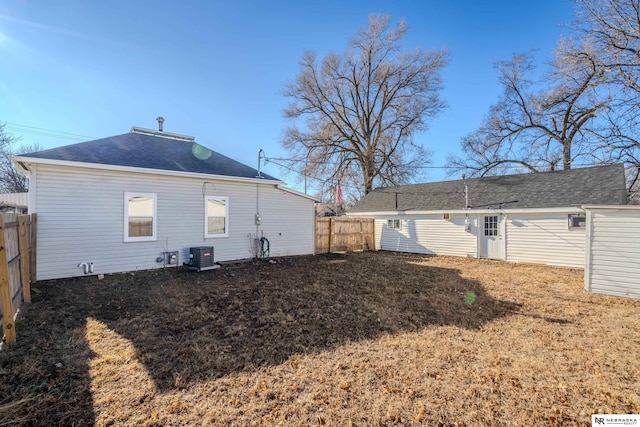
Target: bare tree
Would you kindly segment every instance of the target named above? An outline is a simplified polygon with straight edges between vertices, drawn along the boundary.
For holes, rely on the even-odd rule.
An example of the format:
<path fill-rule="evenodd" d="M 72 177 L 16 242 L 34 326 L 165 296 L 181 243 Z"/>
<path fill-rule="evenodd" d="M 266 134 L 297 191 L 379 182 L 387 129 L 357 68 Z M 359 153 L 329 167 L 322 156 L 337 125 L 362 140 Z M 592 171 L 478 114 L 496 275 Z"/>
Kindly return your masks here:
<path fill-rule="evenodd" d="M 578 7 L 578 21 L 576 26 L 583 36 L 597 46 L 600 65 L 611 71 L 616 72 L 623 86 L 637 97 L 640 93 L 640 0 L 576 0 Z"/>
<path fill-rule="evenodd" d="M 301 62 L 301 70 L 296 79 L 285 86 L 284 95 L 291 100 L 283 115 L 292 120 L 305 118 L 304 128 L 295 124 L 285 130 L 282 143 L 291 157 L 288 166 L 302 174 L 319 177 L 331 186 L 338 180 L 351 187 L 361 188 L 363 195 L 369 193 L 375 186 L 409 182 L 429 159 L 428 151 L 412 140 L 415 133 L 427 129 L 427 120 L 438 114 L 444 107 L 440 94 L 442 83 L 440 72 L 447 62 L 447 53 L 443 50 L 426 51 L 419 48 L 409 51 L 402 51 L 400 42 L 407 32 L 407 24 L 401 20 L 395 28 L 390 28 L 390 17 L 371 15 L 367 29 L 360 30 L 350 42 L 346 52 L 329 54 L 318 63 L 316 55 L 313 51 L 304 52 Z"/>
<path fill-rule="evenodd" d="M 0 124 L 0 192 L 11 193 L 28 192 L 28 181 L 26 177 L 16 170 L 11 160 L 12 156 L 31 152 L 40 151 L 41 147 L 37 144 L 24 145 L 15 147 L 20 139 L 6 132 L 4 124 Z"/>
<path fill-rule="evenodd" d="M 462 140 L 463 156 L 450 156 L 447 163 L 452 172 L 464 171 L 473 175 L 498 174 L 510 171 L 538 171 L 570 168 L 578 159 L 591 163 L 602 162 L 607 153 L 600 142 L 607 130 L 599 116 L 605 116 L 611 102 L 611 95 L 604 89 L 606 74 L 592 59 L 589 46 L 576 47 L 569 39 L 559 44 L 555 61 L 539 82 L 534 81 L 534 58 L 532 53 L 515 55 L 508 61 L 497 63 L 499 78 L 504 90 L 500 100 L 490 108 L 479 129 Z"/>
<path fill-rule="evenodd" d="M 582 37 L 594 46 L 597 53 L 594 58 L 600 68 L 606 71 L 612 80 L 610 90 L 616 93 L 616 100 L 608 114 L 608 131 L 601 136 L 602 144 L 608 151 L 612 159 L 627 163 L 631 196 L 640 199 L 640 126 L 640 111 L 638 107 L 640 100 L 640 0 L 576 0 L 578 7 L 578 19 L 574 27 L 578 30 Z"/>

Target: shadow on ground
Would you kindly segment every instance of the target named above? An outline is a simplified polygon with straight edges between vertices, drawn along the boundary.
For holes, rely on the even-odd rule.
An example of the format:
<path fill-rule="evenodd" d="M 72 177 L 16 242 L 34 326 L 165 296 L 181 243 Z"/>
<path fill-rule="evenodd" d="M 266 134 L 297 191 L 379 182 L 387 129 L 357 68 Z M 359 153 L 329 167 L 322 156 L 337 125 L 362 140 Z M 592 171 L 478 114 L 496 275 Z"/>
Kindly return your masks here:
<path fill-rule="evenodd" d="M 279 365 L 293 355 L 323 351 L 352 342 L 439 325 L 476 329 L 485 323 L 517 311 L 519 307 L 512 302 L 496 300 L 485 292 L 481 283 L 461 277 L 458 270 L 418 265 L 426 256 L 371 252 L 357 254 L 292 257 L 270 263 L 229 265 L 219 270 L 200 273 L 172 270 L 112 275 L 100 281 L 93 277 L 36 283 L 33 302 L 17 322 L 19 342 L 0 351 L 0 410 L 0 423 L 11 420 L 26 424 L 86 425 L 94 422 L 88 365 L 92 354 L 84 336 L 86 321 L 90 317 L 103 323 L 135 345 L 139 361 L 144 365 L 160 391 L 181 387 L 266 365 Z M 10 405 L 22 399 L 33 399 L 16 407 Z"/>

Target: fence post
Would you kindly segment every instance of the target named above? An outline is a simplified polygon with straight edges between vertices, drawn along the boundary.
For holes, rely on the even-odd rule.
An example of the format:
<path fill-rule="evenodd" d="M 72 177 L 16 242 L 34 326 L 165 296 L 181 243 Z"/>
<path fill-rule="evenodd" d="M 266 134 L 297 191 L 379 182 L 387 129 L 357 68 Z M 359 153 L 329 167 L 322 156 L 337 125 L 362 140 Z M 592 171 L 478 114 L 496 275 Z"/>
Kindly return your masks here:
<path fill-rule="evenodd" d="M 1 214 L 0 217 L 0 295 L 5 338 L 7 343 L 15 343 L 16 339 L 16 335 L 14 325 L 14 320 L 8 268 L 6 248 L 5 245 L 5 232 L 4 221 Z"/>
<path fill-rule="evenodd" d="M 332 217 L 329 217 L 329 239 L 328 252 L 331 253 L 332 253 L 332 249 L 333 225 Z"/>
<path fill-rule="evenodd" d="M 36 282 L 36 265 L 37 233 L 37 214 L 33 213 L 31 216 L 31 222 L 30 229 L 31 233 L 30 240 L 30 269 L 30 283 L 32 284 Z"/>
<path fill-rule="evenodd" d="M 20 263 L 20 278 L 23 289 L 23 298 L 24 302 L 31 303 L 29 268 L 29 252 L 28 247 L 29 241 L 27 237 L 27 232 L 26 215 L 20 215 L 18 218 L 19 243 Z"/>

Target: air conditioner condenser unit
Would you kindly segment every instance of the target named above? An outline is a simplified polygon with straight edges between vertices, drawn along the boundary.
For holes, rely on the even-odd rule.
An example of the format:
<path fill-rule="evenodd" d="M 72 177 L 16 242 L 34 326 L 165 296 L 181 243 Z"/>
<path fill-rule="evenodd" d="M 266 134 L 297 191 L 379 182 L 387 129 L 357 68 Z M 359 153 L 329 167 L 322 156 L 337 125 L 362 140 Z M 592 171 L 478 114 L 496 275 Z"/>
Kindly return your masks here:
<path fill-rule="evenodd" d="M 220 266 L 214 262 L 214 247 L 191 247 L 189 254 L 190 261 L 188 265 L 190 269 L 199 271 L 215 269 L 219 268 Z"/>

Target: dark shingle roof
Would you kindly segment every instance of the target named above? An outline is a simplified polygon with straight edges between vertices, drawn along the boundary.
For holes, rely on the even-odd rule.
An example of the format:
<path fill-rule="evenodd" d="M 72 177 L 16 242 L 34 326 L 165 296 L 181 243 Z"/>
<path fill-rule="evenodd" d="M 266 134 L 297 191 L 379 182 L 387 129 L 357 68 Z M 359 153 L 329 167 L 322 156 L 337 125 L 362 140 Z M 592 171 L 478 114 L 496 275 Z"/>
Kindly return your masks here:
<path fill-rule="evenodd" d="M 567 207 L 584 204 L 609 205 L 627 205 L 624 165 L 620 164 L 611 165 L 569 170 L 467 179 L 469 203 L 470 209 L 495 208 L 501 207 L 506 209 Z M 450 181 L 399 186 L 375 189 L 358 202 L 348 213 L 407 210 L 453 210 L 465 208 L 464 180 Z"/>
<path fill-rule="evenodd" d="M 21 155 L 20 157 L 78 162 L 183 172 L 198 173 L 246 178 L 257 178 L 257 170 L 207 148 L 190 140 L 173 138 L 150 134 L 132 132 L 124 134 L 32 153 Z M 263 173 L 262 178 L 270 180 L 278 179 Z"/>

